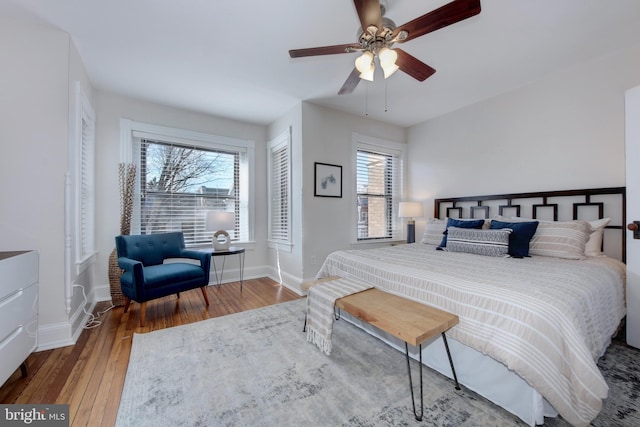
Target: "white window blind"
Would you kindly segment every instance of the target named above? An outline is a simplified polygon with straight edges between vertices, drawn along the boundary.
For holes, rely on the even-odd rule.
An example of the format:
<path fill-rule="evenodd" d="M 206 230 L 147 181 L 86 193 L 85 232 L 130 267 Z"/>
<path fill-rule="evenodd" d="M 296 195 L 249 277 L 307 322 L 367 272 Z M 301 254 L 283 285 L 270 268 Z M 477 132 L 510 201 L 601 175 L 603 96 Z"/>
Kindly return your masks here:
<path fill-rule="evenodd" d="M 91 255 L 94 251 L 94 170 L 93 135 L 93 125 L 87 121 L 87 117 L 83 115 L 82 124 L 82 145 L 81 162 L 80 166 L 81 170 L 81 184 L 80 197 L 81 213 L 80 221 L 81 245 L 80 249 L 81 253 L 80 258 L 83 259 Z"/>
<path fill-rule="evenodd" d="M 387 152 L 377 148 L 360 146 L 356 152 L 356 167 L 357 241 L 398 238 L 397 228 L 394 212 L 401 195 L 401 172 L 402 168 L 401 155 L 391 150 Z"/>
<path fill-rule="evenodd" d="M 291 213 L 290 197 L 291 193 L 291 181 L 290 176 L 291 172 L 290 145 L 290 130 L 287 131 L 269 143 L 269 241 L 276 243 L 291 243 L 291 237 L 290 219 Z"/>
<path fill-rule="evenodd" d="M 74 158 L 76 174 L 75 230 L 76 238 L 76 263 L 81 264 L 87 260 L 95 254 L 95 120 L 95 116 L 91 106 L 79 83 L 76 83 L 76 105 L 77 111 L 75 129 L 76 127 L 76 145 Z"/>
<path fill-rule="evenodd" d="M 228 229 L 232 242 L 248 241 L 249 229 L 246 182 L 248 181 L 247 153 L 244 149 L 237 147 L 191 145 L 185 142 L 164 141 L 145 137 L 134 138 L 134 150 L 139 172 L 139 184 L 136 207 L 138 219 L 132 223 L 138 234 L 149 234 L 173 231 L 183 231 L 186 245 L 195 245 L 212 242 L 213 233 L 218 230 L 214 224 L 207 224 L 207 213 L 211 211 L 233 212 L 235 219 L 233 229 Z"/>

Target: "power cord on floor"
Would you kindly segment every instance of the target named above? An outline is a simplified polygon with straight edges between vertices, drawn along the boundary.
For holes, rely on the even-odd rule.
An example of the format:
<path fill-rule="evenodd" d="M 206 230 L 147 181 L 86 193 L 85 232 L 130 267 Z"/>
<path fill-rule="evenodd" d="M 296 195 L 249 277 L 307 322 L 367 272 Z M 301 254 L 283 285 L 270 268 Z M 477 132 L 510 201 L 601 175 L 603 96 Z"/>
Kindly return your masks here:
<path fill-rule="evenodd" d="M 113 304 L 109 307 L 102 311 L 100 311 L 95 315 L 86 311 L 85 307 L 88 301 L 85 292 L 84 286 L 79 284 L 73 284 L 73 288 L 77 287 L 81 288 L 83 297 L 83 303 L 82 305 L 84 314 L 88 316 L 88 320 L 83 327 L 83 329 L 91 329 L 100 326 L 102 323 L 102 321 L 98 320 L 100 317 L 115 307 Z"/>

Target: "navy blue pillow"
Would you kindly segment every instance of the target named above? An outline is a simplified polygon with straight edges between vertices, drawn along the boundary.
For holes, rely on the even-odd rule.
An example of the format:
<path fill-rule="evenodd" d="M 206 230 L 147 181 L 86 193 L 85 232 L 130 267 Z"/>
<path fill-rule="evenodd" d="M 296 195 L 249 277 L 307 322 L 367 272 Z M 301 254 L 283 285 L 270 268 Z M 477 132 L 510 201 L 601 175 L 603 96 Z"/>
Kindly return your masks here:
<path fill-rule="evenodd" d="M 514 231 L 510 234 L 509 247 L 509 254 L 513 257 L 520 258 L 529 256 L 529 243 L 536 231 L 539 223 L 538 221 L 523 222 L 507 222 L 492 220 L 490 229 L 499 229 L 508 228 Z"/>
<path fill-rule="evenodd" d="M 446 228 L 451 227 L 466 228 L 481 229 L 484 224 L 484 219 L 474 220 L 461 220 L 452 218 L 448 218 Z M 447 230 L 445 229 L 442 240 L 440 244 L 436 249 L 442 250 L 446 247 L 447 237 Z"/>

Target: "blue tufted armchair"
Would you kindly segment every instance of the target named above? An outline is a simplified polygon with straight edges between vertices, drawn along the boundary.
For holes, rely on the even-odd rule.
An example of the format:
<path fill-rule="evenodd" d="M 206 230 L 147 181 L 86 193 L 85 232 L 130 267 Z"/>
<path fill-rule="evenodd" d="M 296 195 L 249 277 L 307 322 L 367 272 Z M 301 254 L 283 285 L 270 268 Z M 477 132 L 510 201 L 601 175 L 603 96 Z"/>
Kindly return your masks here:
<path fill-rule="evenodd" d="M 209 284 L 211 253 L 186 249 L 182 231 L 156 234 L 144 235 L 125 235 L 115 236 L 119 267 L 124 271 L 120 279 L 122 292 L 125 297 L 125 304 L 124 313 L 128 310 L 131 300 L 141 303 L 140 312 L 140 326 L 144 327 L 146 314 L 146 301 L 174 294 L 193 289 L 200 287 L 207 307 L 209 303 L 205 287 Z M 168 258 L 176 259 L 180 258 L 198 260 L 199 264 L 184 262 L 175 262 L 163 263 Z"/>

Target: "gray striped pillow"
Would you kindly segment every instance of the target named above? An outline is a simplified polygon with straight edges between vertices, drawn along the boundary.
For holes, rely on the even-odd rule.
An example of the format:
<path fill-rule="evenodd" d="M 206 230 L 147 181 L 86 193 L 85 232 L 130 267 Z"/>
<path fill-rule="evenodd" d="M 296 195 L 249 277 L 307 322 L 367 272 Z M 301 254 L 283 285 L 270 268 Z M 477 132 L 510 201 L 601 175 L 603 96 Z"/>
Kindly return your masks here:
<path fill-rule="evenodd" d="M 498 229 L 490 230 L 449 227 L 447 233 L 448 233 L 446 250 L 452 252 L 462 252 L 495 257 L 508 256 L 509 242 L 509 236 L 512 230 L 508 229 Z"/>
<path fill-rule="evenodd" d="M 580 220 L 560 222 L 558 221 L 552 222 L 540 222 L 536 231 L 530 243 L 530 255 L 536 255 L 579 260 L 586 259 L 585 250 L 585 246 L 593 230 L 589 222 Z"/>

